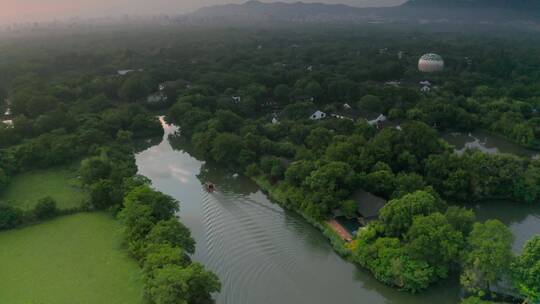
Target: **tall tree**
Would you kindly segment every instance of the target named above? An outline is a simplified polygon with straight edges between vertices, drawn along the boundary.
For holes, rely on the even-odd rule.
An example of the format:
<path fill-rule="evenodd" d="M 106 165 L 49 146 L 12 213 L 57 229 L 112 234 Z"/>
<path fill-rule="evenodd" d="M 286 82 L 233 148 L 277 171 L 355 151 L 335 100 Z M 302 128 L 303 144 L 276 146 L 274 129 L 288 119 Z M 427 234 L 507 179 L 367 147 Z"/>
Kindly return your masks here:
<path fill-rule="evenodd" d="M 521 255 L 517 257 L 515 261 L 512 265 L 513 274 L 514 278 L 514 282 L 519 291 L 526 297 L 525 303 L 536 303 L 540 302 L 540 236 L 536 236 L 527 242 L 524 247 Z"/>
<path fill-rule="evenodd" d="M 497 220 L 489 220 L 484 223 L 476 223 L 473 227 L 468 239 L 468 249 L 466 252 L 463 265 L 463 272 L 461 276 L 461 283 L 467 290 L 477 293 L 489 292 L 492 285 L 502 279 L 504 275 L 508 274 L 509 269 L 512 258 L 511 246 L 514 239 L 512 232 L 504 224 Z"/>

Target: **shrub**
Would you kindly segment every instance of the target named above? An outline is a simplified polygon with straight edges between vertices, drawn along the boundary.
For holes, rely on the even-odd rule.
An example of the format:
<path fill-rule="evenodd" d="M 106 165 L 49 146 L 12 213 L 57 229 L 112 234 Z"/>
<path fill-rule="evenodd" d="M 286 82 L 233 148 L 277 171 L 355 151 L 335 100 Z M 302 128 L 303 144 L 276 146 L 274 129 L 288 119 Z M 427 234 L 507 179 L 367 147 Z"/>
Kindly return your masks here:
<path fill-rule="evenodd" d="M 23 216 L 22 211 L 13 207 L 4 205 L 0 205 L 0 230 L 9 229 L 13 228 L 20 224 L 22 222 Z"/>
<path fill-rule="evenodd" d="M 357 208 L 357 203 L 353 200 L 347 200 L 342 203 L 342 207 L 341 208 L 343 212 L 345 215 L 346 216 L 350 218 L 354 218 L 356 214 Z"/>
<path fill-rule="evenodd" d="M 90 187 L 90 198 L 92 205 L 97 209 L 105 209 L 121 202 L 121 194 L 118 188 L 113 184 L 111 180 L 103 180 L 103 179 L 93 183 Z"/>
<path fill-rule="evenodd" d="M 52 218 L 56 215 L 58 211 L 56 202 L 52 197 L 48 196 L 39 200 L 37 204 L 34 209 L 34 216 L 39 220 Z"/>

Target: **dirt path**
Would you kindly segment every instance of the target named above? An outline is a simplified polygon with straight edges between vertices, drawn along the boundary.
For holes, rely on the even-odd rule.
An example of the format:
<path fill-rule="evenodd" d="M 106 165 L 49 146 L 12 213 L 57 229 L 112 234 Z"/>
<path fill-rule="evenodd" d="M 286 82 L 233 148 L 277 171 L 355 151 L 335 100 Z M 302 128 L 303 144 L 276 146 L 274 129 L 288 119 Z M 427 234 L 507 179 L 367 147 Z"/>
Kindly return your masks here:
<path fill-rule="evenodd" d="M 340 224 L 334 219 L 327 221 L 328 225 L 345 241 L 347 242 L 351 242 L 352 240 L 352 235 Z"/>

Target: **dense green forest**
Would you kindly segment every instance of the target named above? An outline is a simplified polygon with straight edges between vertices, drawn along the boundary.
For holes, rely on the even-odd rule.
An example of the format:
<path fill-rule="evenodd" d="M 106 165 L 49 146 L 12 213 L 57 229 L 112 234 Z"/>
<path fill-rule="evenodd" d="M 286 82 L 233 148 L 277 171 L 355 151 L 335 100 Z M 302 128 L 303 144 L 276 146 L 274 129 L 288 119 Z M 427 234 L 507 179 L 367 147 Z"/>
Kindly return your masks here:
<path fill-rule="evenodd" d="M 330 217 L 336 208 L 354 214 L 350 196 L 360 188 L 390 200 L 381 211 L 380 218 L 363 229 L 347 247 L 349 258 L 372 272 L 381 282 L 416 293 L 449 276 L 460 276 L 465 291 L 484 299 L 505 299 L 497 290 L 509 285 L 515 297 L 538 302 L 540 266 L 538 238 L 531 240 L 519 257 L 511 253 L 512 235 L 500 221 L 476 222 L 475 213 L 454 204 L 498 199 L 531 204 L 540 202 L 540 161 L 506 154 L 491 155 L 471 150 L 459 156 L 440 136 L 441 132 L 485 129 L 527 147 L 540 149 L 540 39 L 521 33 L 514 37 L 468 33 L 430 33 L 365 26 L 361 28 L 332 26 L 324 28 L 267 29 L 149 28 L 134 32 L 114 30 L 43 38 L 25 36 L 0 43 L 3 56 L 0 60 L 0 95 L 5 95 L 13 114 L 13 125 L 0 125 L 0 190 L 17 173 L 34 167 L 47 167 L 82 158 L 81 179 L 91 193 L 91 208 L 115 210 L 125 224 L 129 251 L 145 269 L 146 297 L 154 303 L 165 303 L 176 295 L 166 293 L 187 288 L 177 281 L 189 277 L 188 303 L 207 303 L 210 293 L 219 290 L 218 279 L 188 259 L 194 248 L 186 228 L 173 218 L 176 202 L 150 189 L 145 181 L 135 178 L 132 139 L 161 134 L 161 128 L 150 111 L 168 111 L 167 119 L 181 127 L 181 134 L 192 144 L 198 157 L 268 183 L 283 205 L 318 223 Z M 387 127 L 369 124 L 365 119 L 308 119 L 317 110 L 330 114 L 345 110 L 385 114 L 393 124 Z M 445 72 L 424 75 L 416 70 L 419 56 L 431 52 L 439 54 L 445 59 Z M 25 215 L 3 206 L 12 216 L 0 218 L 0 229 L 17 225 Z M 154 102 L 146 98 L 159 90 L 164 98 Z M 421 91 L 423 80 L 431 82 L 430 91 Z"/>

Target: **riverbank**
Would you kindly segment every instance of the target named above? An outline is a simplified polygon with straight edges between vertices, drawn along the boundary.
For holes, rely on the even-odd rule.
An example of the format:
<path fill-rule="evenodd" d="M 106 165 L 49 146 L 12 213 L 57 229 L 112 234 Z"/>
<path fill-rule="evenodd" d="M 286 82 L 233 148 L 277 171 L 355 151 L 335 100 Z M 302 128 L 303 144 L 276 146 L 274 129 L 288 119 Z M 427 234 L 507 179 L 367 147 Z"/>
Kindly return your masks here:
<path fill-rule="evenodd" d="M 364 268 L 353 260 L 352 255 L 357 242 L 346 242 L 346 239 L 340 235 L 339 230 L 331 226 L 331 221 L 318 221 L 305 215 L 300 211 L 288 206 L 286 195 L 278 183 L 273 186 L 270 181 L 262 175 L 258 176 L 251 176 L 251 178 L 272 201 L 282 207 L 293 211 L 301 216 L 307 221 L 322 232 L 323 235 L 328 239 L 334 250 L 349 262 L 361 268 Z M 507 289 L 504 294 L 498 294 L 498 297 L 513 299 L 519 299 L 521 295 L 519 295 L 514 289 Z M 514 243 L 514 253 L 519 254 L 523 245 L 532 236 L 524 238 L 518 238 L 517 242 Z M 486 216 L 483 211 L 482 221 L 497 218 L 497 216 Z M 448 279 L 458 278 L 460 276 L 450 275 Z M 519 232 L 520 227 L 517 227 L 518 231 L 517 235 L 524 234 Z M 534 235 L 534 231 L 527 231 L 531 234 Z M 475 209 L 479 209 L 478 205 Z M 508 224 L 506 220 L 504 224 Z"/>
<path fill-rule="evenodd" d="M 298 210 L 291 208 L 289 204 L 287 204 L 285 194 L 280 191 L 278 187 L 273 186 L 263 175 L 259 176 L 249 176 L 256 183 L 263 193 L 267 195 L 269 199 L 285 209 L 293 211 L 304 218 L 309 223 L 321 231 L 323 235 L 327 238 L 334 249 L 338 254 L 352 263 L 354 262 L 350 258 L 352 251 L 347 243 L 343 239 L 327 222 L 321 221 L 311 218 Z"/>

